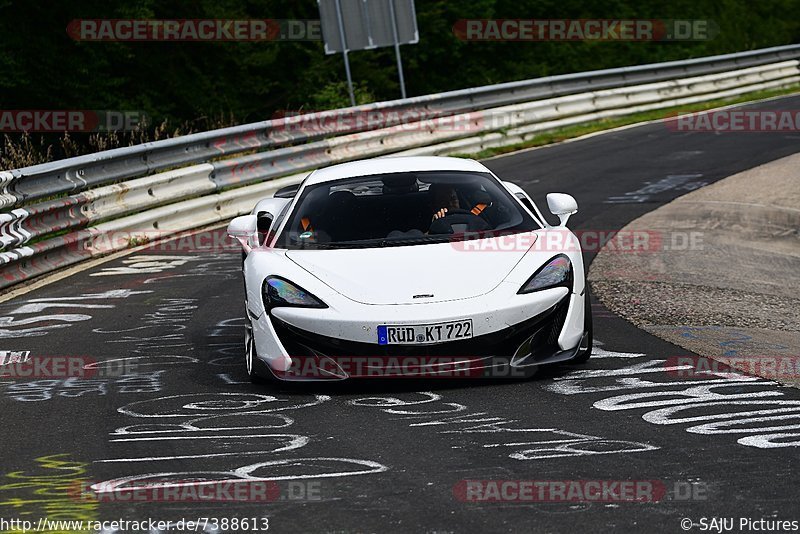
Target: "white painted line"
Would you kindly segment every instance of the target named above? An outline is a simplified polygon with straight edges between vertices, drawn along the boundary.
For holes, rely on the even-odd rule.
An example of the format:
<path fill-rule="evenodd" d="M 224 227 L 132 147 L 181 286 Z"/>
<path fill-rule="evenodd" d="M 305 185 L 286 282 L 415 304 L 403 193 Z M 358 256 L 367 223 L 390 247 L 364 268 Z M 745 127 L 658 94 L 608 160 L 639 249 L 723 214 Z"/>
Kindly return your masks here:
<path fill-rule="evenodd" d="M 190 231 L 180 232 L 176 235 L 167 237 L 136 247 L 112 253 L 106 256 L 101 257 L 88 260 L 47 275 L 35 281 L 18 287 L 14 287 L 4 294 L 0 295 L 0 303 L 13 299 L 40 288 L 62 280 L 81 272 L 103 264 L 152 247 L 157 244 L 165 243 L 201 232 L 214 230 L 225 227 L 227 223 L 223 223 L 205 227 Z"/>

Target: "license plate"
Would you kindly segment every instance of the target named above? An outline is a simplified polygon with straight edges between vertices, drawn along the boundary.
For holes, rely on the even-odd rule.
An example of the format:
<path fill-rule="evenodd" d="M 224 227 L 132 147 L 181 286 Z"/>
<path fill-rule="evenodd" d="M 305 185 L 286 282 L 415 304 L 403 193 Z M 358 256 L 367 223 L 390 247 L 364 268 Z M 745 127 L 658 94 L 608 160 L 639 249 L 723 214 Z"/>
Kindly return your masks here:
<path fill-rule="evenodd" d="M 401 345 L 430 344 L 473 338 L 472 319 L 444 323 L 421 325 L 381 325 L 377 327 L 378 341 L 379 345 Z"/>

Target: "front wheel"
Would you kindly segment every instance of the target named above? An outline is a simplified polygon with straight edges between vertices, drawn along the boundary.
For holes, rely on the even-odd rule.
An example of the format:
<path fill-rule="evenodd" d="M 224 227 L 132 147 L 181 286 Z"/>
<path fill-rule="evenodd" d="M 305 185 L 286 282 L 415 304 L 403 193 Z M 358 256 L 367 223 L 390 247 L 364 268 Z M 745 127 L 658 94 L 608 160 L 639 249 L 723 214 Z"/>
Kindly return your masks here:
<path fill-rule="evenodd" d="M 267 381 L 259 370 L 263 367 L 258 357 L 252 326 L 249 319 L 246 314 L 245 319 L 245 331 L 244 335 L 245 355 L 245 365 L 247 375 L 251 383 L 258 384 L 265 384 Z M 244 312 L 247 314 L 247 307 Z"/>
<path fill-rule="evenodd" d="M 256 374 L 255 369 L 256 351 L 252 328 L 251 324 L 245 324 L 245 334 L 244 338 L 245 344 L 245 361 L 247 376 L 252 383 L 258 383 L 261 381 L 259 376 Z M 249 323 L 248 319 L 245 320 Z"/>
<path fill-rule="evenodd" d="M 591 355 L 593 343 L 593 330 L 592 311 L 588 283 L 587 281 L 585 289 L 584 312 L 584 335 L 581 341 L 581 345 L 577 354 L 571 362 L 579 364 L 588 361 Z"/>

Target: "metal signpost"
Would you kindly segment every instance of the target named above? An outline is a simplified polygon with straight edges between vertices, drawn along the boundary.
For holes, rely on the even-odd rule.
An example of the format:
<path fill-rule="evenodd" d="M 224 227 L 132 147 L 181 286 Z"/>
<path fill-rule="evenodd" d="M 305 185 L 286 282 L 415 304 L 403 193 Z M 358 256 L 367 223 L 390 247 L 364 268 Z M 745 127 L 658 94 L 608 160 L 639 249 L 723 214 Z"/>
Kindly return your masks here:
<path fill-rule="evenodd" d="M 414 44 L 419 41 L 419 37 L 413 0 L 318 0 L 322 31 L 326 54 L 343 53 L 351 104 L 355 106 L 355 100 L 348 55 L 350 51 L 371 49 L 388 46 L 394 46 L 402 97 L 406 99 L 406 91 L 400 51 L 400 44 Z"/>

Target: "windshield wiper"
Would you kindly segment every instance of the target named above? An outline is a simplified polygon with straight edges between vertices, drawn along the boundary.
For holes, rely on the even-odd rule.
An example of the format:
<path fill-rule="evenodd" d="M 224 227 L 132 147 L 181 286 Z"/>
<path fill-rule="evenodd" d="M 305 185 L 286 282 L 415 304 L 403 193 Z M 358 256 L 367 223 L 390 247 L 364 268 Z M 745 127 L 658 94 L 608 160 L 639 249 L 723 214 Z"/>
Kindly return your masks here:
<path fill-rule="evenodd" d="M 450 239 L 449 235 L 442 234 L 438 235 L 421 236 L 409 238 L 388 238 L 384 240 L 387 246 L 405 245 L 424 244 L 440 242 L 446 242 Z"/>
<path fill-rule="evenodd" d="M 398 246 L 424 244 L 440 242 L 446 242 L 453 237 L 449 234 L 440 234 L 436 235 L 428 235 L 404 238 L 387 238 L 353 241 L 346 241 L 325 243 L 305 242 L 291 242 L 294 249 L 311 249 L 315 248 L 330 249 L 346 249 L 379 248 Z"/>
<path fill-rule="evenodd" d="M 379 248 L 395 246 L 422 244 L 437 242 L 446 242 L 450 237 L 446 235 L 433 235 L 429 236 L 421 236 L 402 238 L 387 238 L 375 239 L 364 241 L 350 241 L 331 243 L 335 246 L 342 246 L 348 248 Z"/>

